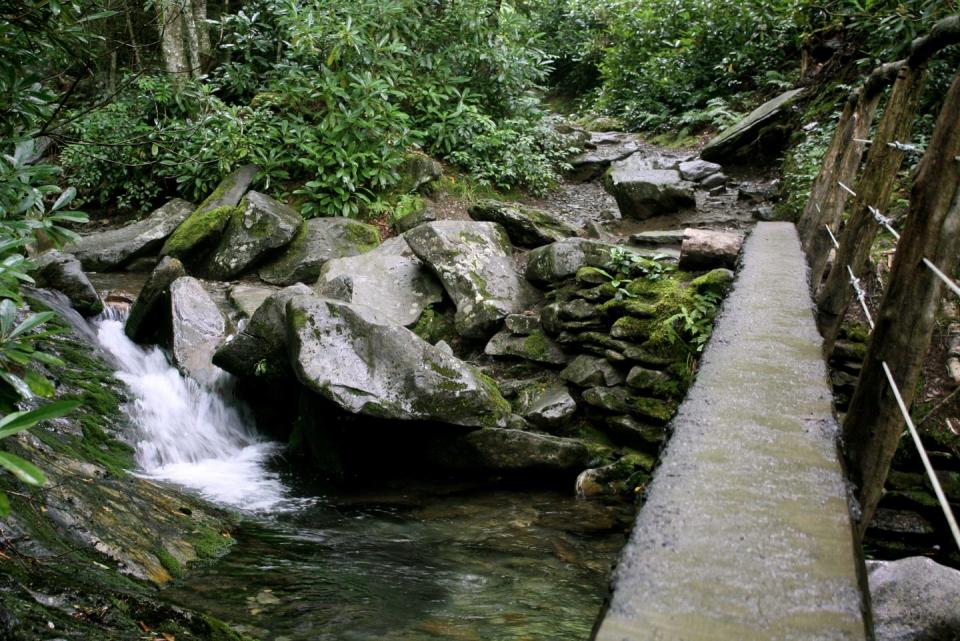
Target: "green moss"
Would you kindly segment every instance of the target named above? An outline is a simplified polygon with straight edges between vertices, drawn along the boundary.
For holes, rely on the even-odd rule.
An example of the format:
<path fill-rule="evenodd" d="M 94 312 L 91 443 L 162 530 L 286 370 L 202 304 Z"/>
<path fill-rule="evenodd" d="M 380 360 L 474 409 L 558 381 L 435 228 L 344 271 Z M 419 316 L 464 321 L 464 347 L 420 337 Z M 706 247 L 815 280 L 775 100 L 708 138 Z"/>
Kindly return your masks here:
<path fill-rule="evenodd" d="M 839 338 L 845 339 L 851 341 L 865 344 L 869 342 L 871 331 L 867 325 L 859 322 L 845 322 L 841 327 L 839 333 Z"/>
<path fill-rule="evenodd" d="M 641 397 L 632 397 L 629 402 L 630 410 L 637 415 L 662 424 L 667 423 L 673 415 L 676 409 L 676 404 L 672 402 L 658 400 L 653 398 Z"/>
<path fill-rule="evenodd" d="M 377 228 L 371 225 L 354 222 L 350 222 L 345 229 L 345 235 L 352 243 L 356 244 L 362 253 L 376 248 L 381 242 L 380 234 Z"/>
<path fill-rule="evenodd" d="M 458 341 L 458 335 L 456 331 L 453 312 L 449 310 L 439 310 L 432 306 L 428 306 L 421 314 L 420 319 L 410 328 L 413 332 L 428 343 L 435 344 L 442 340 L 452 345 Z"/>
<path fill-rule="evenodd" d="M 185 574 L 183 567 L 178 560 L 165 549 L 161 547 L 154 551 L 154 554 L 162 566 L 170 575 L 172 577 L 176 579 L 182 578 Z"/>
<path fill-rule="evenodd" d="M 725 295 L 733 281 L 731 271 L 721 268 L 715 269 L 692 280 L 690 284 L 696 291 L 702 294 L 707 293 L 712 293 L 721 296 Z"/>
<path fill-rule="evenodd" d="M 235 543 L 235 540 L 230 536 L 211 528 L 205 528 L 200 530 L 189 538 L 189 542 L 193 548 L 198 558 L 203 559 L 213 559 L 219 557 L 231 546 Z"/>
<path fill-rule="evenodd" d="M 549 340 L 543 332 L 539 328 L 524 338 L 524 351 L 535 360 L 541 360 L 552 350 Z"/>
<path fill-rule="evenodd" d="M 231 189 L 236 185 L 236 173 L 231 173 L 222 180 L 213 191 L 198 207 L 194 212 L 201 212 L 206 209 L 211 208 L 216 209 L 217 202 Z"/>
<path fill-rule="evenodd" d="M 181 223 L 165 243 L 160 254 L 181 258 L 193 252 L 201 246 L 207 244 L 220 234 L 234 215 L 242 215 L 243 201 L 240 206 L 234 207 L 228 206 L 218 207 L 204 212 L 202 206 Z"/>
<path fill-rule="evenodd" d="M 651 318 L 655 316 L 657 311 L 655 305 L 642 300 L 629 299 L 616 299 L 610 300 L 598 306 L 598 310 L 602 316 L 609 318 L 613 318 L 621 316 L 631 316 L 637 318 Z"/>
<path fill-rule="evenodd" d="M 640 319 L 630 316 L 622 316 L 614 322 L 611 328 L 611 336 L 617 338 L 640 342 L 647 339 L 654 327 L 654 321 Z"/>
<path fill-rule="evenodd" d="M 473 370 L 477 379 L 487 392 L 495 407 L 496 411 L 481 417 L 482 421 L 484 427 L 497 427 L 503 418 L 512 413 L 512 408 L 510 404 L 502 395 L 496 381 L 478 370 Z"/>
<path fill-rule="evenodd" d="M 589 266 L 584 266 L 578 270 L 575 277 L 578 283 L 590 285 L 602 285 L 610 280 L 609 275 L 604 271 L 598 268 Z"/>

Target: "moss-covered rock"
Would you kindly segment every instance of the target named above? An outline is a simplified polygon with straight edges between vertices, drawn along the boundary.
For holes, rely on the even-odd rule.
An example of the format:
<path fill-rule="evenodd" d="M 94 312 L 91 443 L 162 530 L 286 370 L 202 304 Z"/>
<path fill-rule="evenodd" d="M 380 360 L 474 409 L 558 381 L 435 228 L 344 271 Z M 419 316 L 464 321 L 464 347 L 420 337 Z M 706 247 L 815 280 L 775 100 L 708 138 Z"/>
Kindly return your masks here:
<path fill-rule="evenodd" d="M 195 254 L 199 254 L 204 248 L 209 248 L 224 230 L 239 208 L 235 206 L 223 206 L 207 210 L 198 209 L 185 220 L 177 228 L 166 241 L 161 250 L 162 255 L 175 257 L 182 260 L 190 260 Z"/>
<path fill-rule="evenodd" d="M 522 358 L 533 362 L 551 365 L 564 365 L 569 359 L 568 355 L 553 341 L 540 330 L 535 330 L 529 334 L 518 336 L 508 330 L 504 330 L 493 336 L 485 347 L 484 352 L 490 356 Z"/>
<path fill-rule="evenodd" d="M 330 260 L 363 254 L 376 248 L 380 243 L 380 235 L 376 227 L 345 218 L 319 218 L 308 220 L 278 257 L 264 265 L 258 272 L 259 277 L 266 282 L 277 285 L 286 286 L 297 282 L 312 283 L 319 277 L 323 265 Z"/>
<path fill-rule="evenodd" d="M 657 425 L 665 425 L 673 415 L 676 409 L 676 403 L 657 399 L 634 395 L 622 387 L 597 387 L 586 390 L 583 394 L 584 401 L 593 406 L 612 412 L 622 414 L 626 413 Z"/>

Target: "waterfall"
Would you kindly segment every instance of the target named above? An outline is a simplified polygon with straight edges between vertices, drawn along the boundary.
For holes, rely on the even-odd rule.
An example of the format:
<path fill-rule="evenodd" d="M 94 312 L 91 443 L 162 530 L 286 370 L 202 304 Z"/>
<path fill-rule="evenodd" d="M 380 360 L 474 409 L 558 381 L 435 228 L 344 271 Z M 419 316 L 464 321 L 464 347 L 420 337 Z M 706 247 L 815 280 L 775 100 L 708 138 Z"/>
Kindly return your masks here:
<path fill-rule="evenodd" d="M 228 401 L 231 378 L 225 372 L 214 388 L 207 387 L 182 374 L 170 364 L 165 353 L 158 347 L 142 347 L 132 342 L 124 333 L 125 309 L 109 309 L 95 322 L 98 342 L 114 361 L 117 368 L 116 376 L 128 386 L 132 397 L 125 409 L 136 424 L 135 455 L 141 477 L 171 482 L 193 489 L 212 501 L 252 511 L 275 509 L 285 501 L 285 488 L 277 474 L 267 469 L 267 462 L 278 446 L 258 439 L 248 411 L 240 404 Z"/>

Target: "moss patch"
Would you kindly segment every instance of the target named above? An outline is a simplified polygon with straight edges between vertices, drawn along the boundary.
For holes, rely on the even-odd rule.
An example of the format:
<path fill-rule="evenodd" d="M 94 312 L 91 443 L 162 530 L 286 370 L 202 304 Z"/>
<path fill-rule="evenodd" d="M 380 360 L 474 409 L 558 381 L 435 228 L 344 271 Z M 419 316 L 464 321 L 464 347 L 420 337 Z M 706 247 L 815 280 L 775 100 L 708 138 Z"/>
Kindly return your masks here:
<path fill-rule="evenodd" d="M 197 210 L 181 223 L 165 243 L 160 254 L 176 257 L 181 259 L 213 241 L 225 228 L 233 216 L 242 215 L 243 201 L 241 205 L 236 207 L 224 206 L 205 211 L 201 208 Z"/>

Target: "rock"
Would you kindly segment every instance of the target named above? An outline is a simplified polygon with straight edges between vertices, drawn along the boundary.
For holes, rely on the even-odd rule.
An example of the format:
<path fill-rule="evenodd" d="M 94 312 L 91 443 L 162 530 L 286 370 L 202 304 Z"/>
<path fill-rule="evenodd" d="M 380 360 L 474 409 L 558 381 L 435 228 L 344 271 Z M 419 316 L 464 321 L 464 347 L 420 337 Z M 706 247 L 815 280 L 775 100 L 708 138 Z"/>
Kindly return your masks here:
<path fill-rule="evenodd" d="M 658 370 L 644 368 L 640 366 L 635 366 L 627 373 L 626 383 L 629 388 L 642 392 L 656 394 L 672 381 L 671 377 L 665 372 Z"/>
<path fill-rule="evenodd" d="M 451 346 L 444 340 L 440 340 L 433 346 L 437 349 L 451 356 L 456 356 Z"/>
<path fill-rule="evenodd" d="M 406 328 L 371 323 L 359 308 L 338 301 L 307 296 L 296 296 L 287 303 L 287 319 L 290 353 L 296 375 L 303 385 L 350 412 L 394 420 L 419 420 L 474 427 L 489 426 L 503 427 L 511 412 L 510 405 L 503 398 L 493 381 L 461 361 L 424 341 Z"/>
<path fill-rule="evenodd" d="M 788 91 L 763 104 L 739 122 L 726 129 L 710 141 L 701 151 L 700 156 L 706 161 L 724 162 L 746 148 L 755 146 L 762 139 L 764 131 L 778 120 L 786 110 L 790 108 L 804 92 L 802 88 Z"/>
<path fill-rule="evenodd" d="M 540 320 L 538 316 L 534 314 L 511 314 L 506 317 L 505 322 L 506 328 L 512 333 L 519 336 L 529 336 L 540 329 Z"/>
<path fill-rule="evenodd" d="M 533 362 L 551 365 L 564 365 L 569 358 L 560 347 L 539 330 L 525 336 L 516 336 L 508 330 L 503 330 L 492 337 L 485 346 L 484 353 L 491 356 L 504 357 L 504 356 L 522 358 Z"/>
<path fill-rule="evenodd" d="M 712 190 L 716 188 L 724 186 L 727 183 L 728 179 L 726 175 L 722 173 L 715 173 L 702 180 L 700 183 L 701 188 L 708 190 Z"/>
<path fill-rule="evenodd" d="M 599 314 L 596 307 L 585 300 L 579 299 L 573 299 L 573 300 L 560 304 L 559 311 L 560 320 L 572 320 L 576 321 L 591 320 L 598 317 Z"/>
<path fill-rule="evenodd" d="M 258 168 L 252 165 L 246 165 L 224 178 L 218 186 L 173 232 L 166 241 L 160 251 L 161 255 L 168 255 L 184 260 L 189 264 L 194 263 L 190 259 L 209 249 L 229 222 L 235 208 L 242 198 L 256 175 Z"/>
<path fill-rule="evenodd" d="M 572 168 L 567 177 L 574 182 L 587 182 L 600 176 L 608 169 L 612 162 L 619 161 L 637 152 L 640 147 L 626 135 L 618 132 L 591 133 L 591 137 L 586 146 L 589 150 L 576 156 L 569 161 Z"/>
<path fill-rule="evenodd" d="M 654 465 L 652 459 L 639 454 L 633 454 L 624 457 L 609 465 L 599 468 L 594 468 L 583 471 L 578 477 L 575 483 L 577 495 L 583 497 L 588 497 L 632 494 L 641 491 L 650 478 L 650 471 Z"/>
<path fill-rule="evenodd" d="M 186 270 L 178 258 L 164 257 L 150 275 L 130 309 L 125 325 L 125 333 L 131 340 L 141 343 L 150 342 L 158 330 L 162 328 L 169 316 L 170 287 L 173 282 L 186 275 Z"/>
<path fill-rule="evenodd" d="M 415 254 L 435 272 L 457 308 L 455 322 L 458 333 L 466 338 L 483 339 L 493 334 L 506 316 L 524 310 L 539 298 L 539 294 L 517 274 L 512 259 L 512 251 L 506 234 L 501 226 L 488 222 L 439 221 L 422 225 L 408 232 L 404 236 Z"/>
<path fill-rule="evenodd" d="M 630 242 L 640 245 L 647 246 L 674 245 L 678 245 L 682 243 L 683 239 L 683 230 L 670 230 L 668 231 L 649 231 L 637 233 L 630 236 Z"/>
<path fill-rule="evenodd" d="M 247 319 L 251 318 L 254 314 L 267 299 L 279 290 L 275 287 L 240 284 L 231 287 L 228 291 L 228 298 L 235 308 Z"/>
<path fill-rule="evenodd" d="M 774 220 L 776 216 L 774 208 L 769 206 L 762 206 L 755 209 L 752 213 L 752 218 L 755 220 L 768 222 Z"/>
<path fill-rule="evenodd" d="M 199 383 L 213 388 L 221 378 L 221 370 L 213 364 L 213 355 L 226 336 L 227 326 L 223 315 L 200 281 L 188 276 L 176 279 L 170 286 L 170 292 L 173 340 L 173 358 L 180 369 Z"/>
<path fill-rule="evenodd" d="M 700 182 L 709 176 L 716 174 L 722 170 L 721 165 L 714 163 L 698 159 L 680 163 L 678 169 L 683 180 L 695 182 Z"/>
<path fill-rule="evenodd" d="M 276 259 L 270 261 L 257 272 L 261 280 L 275 285 L 286 286 L 297 282 L 312 283 L 317 280 L 324 264 L 331 259 L 360 255 L 376 248 L 380 243 L 380 235 L 376 227 L 342 217 L 331 217 L 307 220 L 300 228 L 293 239 Z"/>
<path fill-rule="evenodd" d="M 423 191 L 429 184 L 439 179 L 442 175 L 442 168 L 440 163 L 421 152 L 413 151 L 408 153 L 404 161 L 398 169 L 400 180 L 397 190 L 405 192 Z"/>
<path fill-rule="evenodd" d="M 776 197 L 780 188 L 780 183 L 776 180 L 768 182 L 747 184 L 738 188 L 737 195 L 737 201 L 744 202 L 755 205 L 761 204 Z"/>
<path fill-rule="evenodd" d="M 867 561 L 868 579 L 870 588 L 876 641 L 956 641 L 960 635 L 960 571 L 939 564 L 926 557 L 912 557 L 890 562 L 878 561 Z"/>
<path fill-rule="evenodd" d="M 717 197 L 721 196 L 726 193 L 726 185 L 721 185 L 711 188 L 708 193 L 712 197 Z"/>
<path fill-rule="evenodd" d="M 695 206 L 696 202 L 693 190 L 690 184 L 683 181 L 678 171 L 671 169 L 652 169 L 650 160 L 636 154 L 621 161 L 613 163 L 605 177 L 604 187 L 616 199 L 620 212 L 624 217 L 643 220 L 655 216 L 675 212 L 682 208 Z"/>
<path fill-rule="evenodd" d="M 589 456 L 586 446 L 578 440 L 513 429 L 481 429 L 450 441 L 436 444 L 430 453 L 430 457 L 443 467 L 451 470 L 493 473 L 521 473 L 536 472 L 550 474 L 572 474 L 586 467 Z"/>
<path fill-rule="evenodd" d="M 681 247 L 680 268 L 685 270 L 694 271 L 711 269 L 721 267 L 734 268 L 743 242 L 743 236 L 737 233 L 687 228 L 684 232 L 683 242 Z"/>
<path fill-rule="evenodd" d="M 155 253 L 167 237 L 193 212 L 193 205 L 181 199 L 173 199 L 140 221 L 120 228 L 86 235 L 67 247 L 80 261 L 86 269 L 93 271 L 103 271 L 116 270 L 140 258 Z"/>
<path fill-rule="evenodd" d="M 304 223 L 299 213 L 281 202 L 258 192 L 250 191 L 243 199 L 232 215 L 220 240 L 205 268 L 206 274 L 215 279 L 226 280 L 235 277 L 262 259 L 270 252 L 285 246 L 292 240 Z M 286 269 L 278 267 L 273 274 L 278 276 L 292 276 L 296 273 L 295 258 L 283 265 Z"/>
<path fill-rule="evenodd" d="M 624 413 L 639 417 L 657 425 L 665 425 L 672 416 L 675 409 L 671 403 L 649 398 L 632 395 L 624 387 L 597 387 L 586 390 L 583 394 L 583 400 L 589 404 L 616 413 L 622 414 Z"/>
<path fill-rule="evenodd" d="M 320 295 L 375 309 L 383 323 L 407 326 L 415 324 L 427 306 L 442 301 L 443 289 L 440 283 L 413 252 L 403 237 L 394 237 L 372 251 L 356 256 L 331 260 L 324 265 L 314 289 Z"/>
<path fill-rule="evenodd" d="M 622 374 L 608 361 L 604 358 L 586 355 L 577 355 L 559 375 L 562 379 L 580 387 L 590 387 L 613 386 L 622 384 L 625 380 Z"/>
<path fill-rule="evenodd" d="M 473 220 L 498 223 L 503 226 L 514 245 L 533 248 L 577 235 L 575 229 L 555 217 L 546 211 L 513 203 L 508 203 L 492 200 L 484 200 L 470 207 L 468 213 Z"/>
<path fill-rule="evenodd" d="M 305 284 L 295 284 L 274 293 L 265 299 L 253 313 L 243 329 L 217 350 L 212 359 L 215 365 L 239 377 L 248 378 L 256 377 L 266 381 L 287 380 L 292 376 L 287 349 L 287 319 L 286 306 L 288 301 L 295 297 L 313 295 L 313 291 Z"/>
<path fill-rule="evenodd" d="M 133 259 L 130 262 L 123 266 L 123 271 L 131 273 L 149 273 L 153 271 L 160 262 L 160 256 L 144 256 L 142 257 Z"/>
<path fill-rule="evenodd" d="M 936 534 L 936 529 L 928 520 L 919 514 L 908 510 L 897 510 L 881 507 L 876 510 L 869 527 L 872 532 L 882 532 L 889 536 L 905 539 L 923 539 L 928 538 Z"/>
<path fill-rule="evenodd" d="M 657 451 L 666 439 L 666 429 L 662 426 L 651 425 L 636 420 L 629 416 L 611 416 L 606 419 L 606 427 L 605 431 L 615 442 L 644 451 Z"/>
<path fill-rule="evenodd" d="M 48 250 L 33 259 L 34 268 L 32 273 L 37 286 L 57 290 L 64 294 L 70 301 L 76 311 L 85 317 L 94 316 L 103 311 L 103 304 L 96 290 L 83 270 L 80 261 L 73 255 L 54 250 Z"/>
<path fill-rule="evenodd" d="M 425 208 L 418 211 L 410 213 L 398 219 L 393 222 L 393 228 L 398 234 L 402 234 L 424 223 L 436 221 L 437 219 L 435 212 L 429 208 Z"/>
<path fill-rule="evenodd" d="M 577 404 L 563 385 L 548 387 L 533 397 L 520 412 L 522 416 L 532 424 L 545 429 L 553 429 L 561 426 L 568 422 L 577 411 Z"/>
<path fill-rule="evenodd" d="M 584 266 L 608 268 L 611 262 L 611 251 L 618 248 L 640 256 L 652 257 L 658 254 L 653 250 L 634 248 L 626 248 L 622 246 L 591 239 L 577 238 L 570 238 L 534 249 L 529 252 L 525 275 L 528 280 L 537 284 L 548 285 L 574 276 Z"/>
<path fill-rule="evenodd" d="M 735 275 L 732 270 L 724 268 L 717 268 L 692 280 L 690 284 L 695 288 L 698 293 L 713 293 L 719 296 L 724 296 L 735 279 Z"/>

